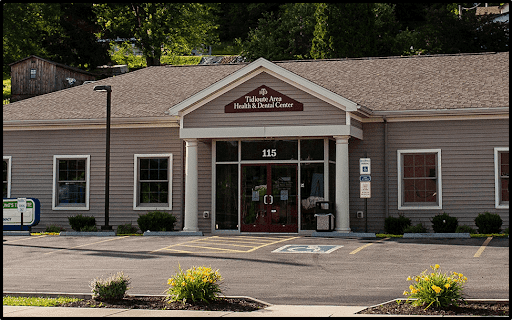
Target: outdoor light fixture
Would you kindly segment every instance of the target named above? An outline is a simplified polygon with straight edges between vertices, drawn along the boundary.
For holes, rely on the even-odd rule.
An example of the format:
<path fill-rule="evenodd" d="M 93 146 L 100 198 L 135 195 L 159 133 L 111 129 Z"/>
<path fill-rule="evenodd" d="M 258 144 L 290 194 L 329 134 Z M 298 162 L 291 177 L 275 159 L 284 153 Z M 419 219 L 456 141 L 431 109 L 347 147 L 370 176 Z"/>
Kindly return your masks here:
<path fill-rule="evenodd" d="M 112 230 L 112 226 L 109 225 L 109 186 L 110 152 L 110 129 L 111 107 L 111 86 L 107 85 L 102 86 L 96 86 L 92 89 L 95 91 L 107 91 L 107 104 L 106 127 L 106 156 L 105 179 L 105 225 L 100 227 L 103 230 Z"/>

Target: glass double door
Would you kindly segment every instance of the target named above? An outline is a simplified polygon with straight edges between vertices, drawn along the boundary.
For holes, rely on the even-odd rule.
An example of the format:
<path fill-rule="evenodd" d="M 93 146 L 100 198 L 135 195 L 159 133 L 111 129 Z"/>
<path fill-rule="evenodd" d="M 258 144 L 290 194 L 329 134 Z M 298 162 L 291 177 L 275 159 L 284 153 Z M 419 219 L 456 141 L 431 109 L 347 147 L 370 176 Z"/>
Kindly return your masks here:
<path fill-rule="evenodd" d="M 242 169 L 241 179 L 242 183 L 241 190 L 241 232 L 298 232 L 297 181 L 297 164 L 268 164 L 248 164 L 242 165 Z"/>

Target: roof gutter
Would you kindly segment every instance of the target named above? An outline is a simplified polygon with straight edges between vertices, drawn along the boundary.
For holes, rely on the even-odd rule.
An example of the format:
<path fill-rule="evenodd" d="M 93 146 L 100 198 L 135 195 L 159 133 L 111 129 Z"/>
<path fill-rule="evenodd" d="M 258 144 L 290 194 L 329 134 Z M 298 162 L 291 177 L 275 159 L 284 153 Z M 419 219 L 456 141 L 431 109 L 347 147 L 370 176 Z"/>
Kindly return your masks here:
<path fill-rule="evenodd" d="M 67 129 L 75 129 L 79 128 L 86 129 L 96 129 L 105 128 L 106 124 L 106 120 L 103 118 L 98 119 L 71 119 L 49 120 L 13 120 L 3 121 L 3 131 L 32 130 L 44 130 Z M 111 121 L 113 127 L 121 128 L 126 127 L 179 127 L 179 117 L 149 117 L 147 118 L 112 118 Z"/>

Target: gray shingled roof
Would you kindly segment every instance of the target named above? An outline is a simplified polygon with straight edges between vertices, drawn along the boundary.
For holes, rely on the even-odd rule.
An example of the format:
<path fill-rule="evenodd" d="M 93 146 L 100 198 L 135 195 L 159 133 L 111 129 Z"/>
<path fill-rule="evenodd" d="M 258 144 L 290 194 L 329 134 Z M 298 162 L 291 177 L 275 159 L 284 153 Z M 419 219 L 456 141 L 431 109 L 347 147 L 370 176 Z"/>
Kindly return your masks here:
<path fill-rule="evenodd" d="M 374 111 L 391 111 L 509 107 L 509 52 L 500 53 L 447 55 L 361 59 L 290 61 L 274 62 L 279 66 L 315 83 L 335 93 Z M 165 112 L 171 107 L 247 65 L 247 64 L 229 65 L 165 66 L 151 67 L 91 83 L 15 102 L 3 106 L 3 121 L 18 120 L 105 119 L 106 94 L 93 91 L 94 85 L 112 85 L 112 118 L 166 117 Z"/>

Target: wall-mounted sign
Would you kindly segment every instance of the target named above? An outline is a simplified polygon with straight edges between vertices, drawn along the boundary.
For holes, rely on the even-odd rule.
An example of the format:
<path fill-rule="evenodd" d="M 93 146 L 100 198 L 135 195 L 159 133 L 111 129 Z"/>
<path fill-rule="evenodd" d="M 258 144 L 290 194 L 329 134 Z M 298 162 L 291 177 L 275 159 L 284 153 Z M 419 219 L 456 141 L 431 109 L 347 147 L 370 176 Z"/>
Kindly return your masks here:
<path fill-rule="evenodd" d="M 263 85 L 225 106 L 225 113 L 261 112 L 272 112 L 295 111 L 303 111 L 303 104 L 264 85 Z"/>

